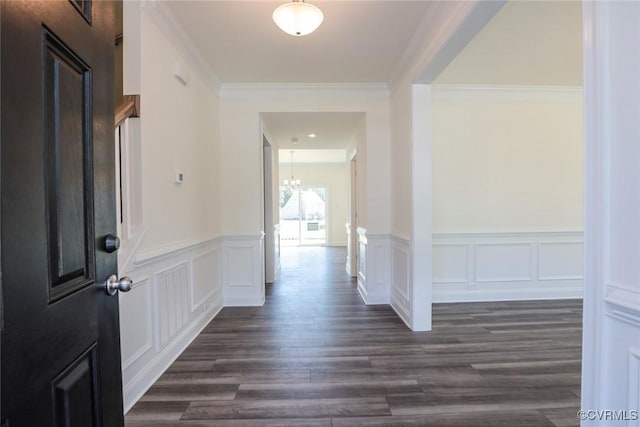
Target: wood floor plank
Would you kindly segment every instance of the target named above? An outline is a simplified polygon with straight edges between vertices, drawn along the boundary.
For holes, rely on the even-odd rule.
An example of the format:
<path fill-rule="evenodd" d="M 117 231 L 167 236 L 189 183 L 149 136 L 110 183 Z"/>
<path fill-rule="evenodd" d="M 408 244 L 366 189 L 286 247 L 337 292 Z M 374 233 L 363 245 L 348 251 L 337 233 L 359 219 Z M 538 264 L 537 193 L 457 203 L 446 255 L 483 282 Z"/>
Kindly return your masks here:
<path fill-rule="evenodd" d="M 578 300 L 480 302 L 433 305 L 433 331 L 412 333 L 388 305 L 366 306 L 359 297 L 355 282 L 344 273 L 345 251 L 341 248 L 282 248 L 282 275 L 275 284 L 267 286 L 265 306 L 224 308 L 125 417 L 127 427 L 201 427 L 208 426 L 321 427 L 338 426 L 525 427 L 576 426 L 580 392 L 582 303 Z"/>
<path fill-rule="evenodd" d="M 265 418 L 321 418 L 337 416 L 391 415 L 386 399 L 382 397 L 374 398 L 324 399 L 262 400 L 236 400 L 231 402 L 209 401 L 192 402 L 183 415 L 182 419 L 186 420 L 193 419 L 197 420 L 208 419 L 239 419 L 246 418 L 250 419 Z"/>
<path fill-rule="evenodd" d="M 424 390 L 418 384 L 417 380 L 394 380 L 392 381 L 379 381 L 375 383 L 359 383 L 355 382 L 347 383 L 321 383 L 278 385 L 252 384 L 241 384 L 236 396 L 236 400 L 266 400 L 283 399 L 287 400 L 298 399 L 326 399 L 337 398 L 346 399 L 376 397 L 383 396 L 418 393 Z"/>

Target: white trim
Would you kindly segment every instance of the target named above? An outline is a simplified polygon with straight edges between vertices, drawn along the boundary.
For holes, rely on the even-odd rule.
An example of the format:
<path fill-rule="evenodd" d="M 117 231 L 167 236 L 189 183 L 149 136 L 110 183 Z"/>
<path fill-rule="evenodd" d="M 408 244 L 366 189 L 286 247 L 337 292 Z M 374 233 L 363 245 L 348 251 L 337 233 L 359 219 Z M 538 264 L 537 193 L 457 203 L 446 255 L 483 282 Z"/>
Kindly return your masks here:
<path fill-rule="evenodd" d="M 359 293 L 366 305 L 389 304 L 390 262 L 390 237 L 386 234 L 368 234 L 366 229 L 359 227 L 357 228 L 359 251 L 357 279 Z"/>
<path fill-rule="evenodd" d="M 186 287 L 188 292 L 188 288 L 192 286 L 190 270 L 190 263 L 187 259 L 178 263 L 167 266 L 161 270 L 154 273 L 153 277 L 154 287 L 154 300 L 155 351 L 159 352 L 179 335 L 182 329 L 188 327 L 190 320 L 186 317 L 187 313 L 188 305 L 181 306 L 181 300 L 174 298 L 170 298 L 170 296 L 175 297 L 176 295 L 183 296 L 181 290 Z M 179 280 L 181 273 L 184 274 L 185 282 Z M 185 299 L 189 295 L 184 295 Z M 166 279 L 166 283 L 162 282 Z"/>
<path fill-rule="evenodd" d="M 118 262 L 119 272 L 124 272 L 130 269 L 134 260 L 134 256 L 143 241 L 147 228 L 142 222 L 143 216 L 141 157 L 141 124 L 139 118 L 128 118 L 120 126 L 120 140 L 116 139 L 116 152 L 120 154 L 115 158 L 117 184 L 116 188 L 121 189 L 121 197 L 116 197 L 118 207 L 123 213 L 123 224 L 118 223 L 118 235 L 121 241 L 121 246 L 118 252 Z M 123 203 L 119 204 L 121 198 Z"/>
<path fill-rule="evenodd" d="M 410 239 L 391 234 L 390 239 L 391 244 L 390 255 L 390 304 L 392 308 L 409 328 L 411 328 L 411 312 L 412 306 L 410 301 L 411 271 L 411 244 Z M 396 262 L 396 254 L 398 253 L 405 255 L 406 259 L 404 263 Z M 406 292 L 401 288 L 406 288 Z"/>
<path fill-rule="evenodd" d="M 213 287 L 208 293 L 201 297 L 199 301 L 195 301 L 195 282 L 196 284 L 195 275 L 195 261 L 208 256 L 212 256 L 215 258 L 212 264 L 216 269 L 216 277 L 211 277 L 216 283 L 220 283 L 220 251 L 218 247 L 215 247 L 202 253 L 192 257 L 190 261 L 190 266 L 189 266 L 191 278 L 191 285 L 189 288 L 189 295 L 190 307 L 191 313 L 195 311 L 220 290 Z"/>
<path fill-rule="evenodd" d="M 130 238 L 126 245 L 125 245 L 119 249 L 119 253 L 118 270 L 121 275 L 132 269 L 136 254 L 142 242 L 147 231 L 147 227 L 143 225 L 138 228 L 138 229 Z"/>
<path fill-rule="evenodd" d="M 537 280 L 542 281 L 567 280 L 580 280 L 584 281 L 584 267 L 581 274 L 567 275 L 558 275 L 542 274 L 541 256 L 540 255 L 543 251 L 544 247 L 549 247 L 574 246 L 579 244 L 583 246 L 582 250 L 584 255 L 584 243 L 577 241 L 545 241 L 543 242 L 537 242 L 537 251 L 538 255 L 536 265 L 535 267 L 537 272 Z"/>
<path fill-rule="evenodd" d="M 124 372 L 128 368 L 145 353 L 153 347 L 153 312 L 149 304 L 149 309 L 146 318 L 146 334 L 147 342 L 131 355 L 127 359 L 123 359 L 121 368 Z M 131 293 L 143 287 L 146 294 L 145 300 L 149 303 L 153 300 L 152 294 L 151 277 L 148 276 L 143 278 L 136 278 L 132 286 Z"/>
<path fill-rule="evenodd" d="M 611 292 L 604 299 L 607 304 L 606 311 L 607 316 L 629 324 L 636 328 L 640 328 L 640 310 L 637 309 L 640 307 L 640 296 L 636 293 L 625 290 L 619 289 Z"/>
<path fill-rule="evenodd" d="M 223 302 L 222 284 L 220 280 L 220 258 L 214 255 L 211 260 L 215 265 L 215 270 L 202 269 L 200 274 L 196 275 L 194 269 L 194 260 L 220 252 L 219 238 L 187 246 L 183 243 L 171 246 L 174 250 L 162 252 L 151 258 L 146 259 L 129 272 L 135 283 L 132 293 L 121 295 L 120 313 L 138 324 L 137 334 L 141 335 L 144 326 L 151 341 L 140 347 L 136 343 L 134 348 L 122 348 L 130 354 L 123 364 L 124 407 L 127 411 L 159 377 L 222 308 Z M 146 293 L 142 299 L 146 310 L 146 315 L 142 316 L 139 298 L 126 303 L 128 296 L 133 294 L 142 284 Z M 195 286 L 207 291 L 206 296 L 199 301 L 194 301 Z M 134 345 L 133 340 L 139 338 L 131 336 L 131 340 L 122 339 L 123 344 Z M 129 329 L 121 327 L 120 334 L 124 339 Z"/>
<path fill-rule="evenodd" d="M 607 76 L 607 53 L 608 33 L 605 23 L 607 19 L 607 6 L 604 2 L 586 1 L 582 3 L 583 11 L 583 37 L 584 93 L 584 146 L 585 168 L 584 172 L 585 198 L 584 218 L 585 236 L 585 279 L 583 309 L 583 341 L 581 403 L 583 409 L 601 408 L 601 392 L 603 385 L 602 372 L 600 368 L 602 363 L 603 324 L 604 275 L 603 248 L 605 247 L 604 232 L 606 224 L 606 200 L 605 195 L 606 175 L 604 170 L 605 148 L 603 143 L 605 136 L 604 129 L 606 125 L 604 106 L 607 100 L 605 84 Z M 581 426 L 595 425 L 594 422 L 582 421 Z"/>
<path fill-rule="evenodd" d="M 533 252 L 534 244 L 529 242 L 522 242 L 512 241 L 510 242 L 495 242 L 475 243 L 475 263 L 476 267 L 475 272 L 475 279 L 476 283 L 489 282 L 491 283 L 504 282 L 533 281 L 533 269 L 534 259 Z M 518 247 L 523 247 L 527 249 L 528 266 L 526 273 L 520 275 L 508 277 L 482 277 L 479 275 L 477 266 L 481 264 L 478 257 L 481 248 L 492 248 L 510 247 L 514 249 Z"/>
<path fill-rule="evenodd" d="M 280 255 L 281 251 L 280 242 L 280 223 L 274 224 L 274 242 L 277 242 L 278 248 L 275 258 L 275 279 L 274 283 L 279 279 L 281 272 L 281 259 Z M 277 240 L 275 237 L 277 235 Z"/>
<path fill-rule="evenodd" d="M 148 264 L 157 262 L 163 259 L 177 255 L 179 253 L 192 250 L 198 247 L 204 247 L 222 239 L 221 237 L 216 239 L 211 239 L 200 241 L 195 240 L 185 241 L 170 244 L 144 250 L 139 252 L 134 258 L 133 264 L 138 268 Z"/>
<path fill-rule="evenodd" d="M 627 409 L 636 411 L 636 420 L 630 420 L 628 426 L 631 427 L 640 427 L 640 418 L 638 412 L 640 409 L 640 347 L 632 347 L 628 349 L 629 357 L 628 396 Z"/>
<path fill-rule="evenodd" d="M 169 39 L 178 42 L 179 51 L 189 56 L 205 81 L 213 90 L 218 91 L 221 86 L 220 80 L 198 49 L 191 38 L 184 29 L 182 25 L 169 8 L 163 1 L 155 0 L 149 0 L 145 2 L 140 2 L 142 8 L 167 35 Z"/>
<path fill-rule="evenodd" d="M 583 294 L 583 250 L 582 233 L 578 232 L 556 232 L 490 233 L 433 234 L 433 297 L 435 302 L 486 301 L 570 298 L 581 298 Z M 493 257 L 488 253 L 482 256 L 482 248 L 514 249 L 505 256 Z M 560 262 L 556 260 L 557 254 L 554 249 L 563 245 L 571 246 L 571 251 L 560 255 L 569 257 Z M 509 265 L 508 269 L 504 269 L 505 262 Z"/>
<path fill-rule="evenodd" d="M 264 232 L 257 235 L 247 235 L 225 236 L 221 237 L 221 277 L 224 306 L 259 306 L 264 304 L 265 300 L 264 263 Z"/>
<path fill-rule="evenodd" d="M 388 98 L 389 92 L 387 85 L 382 83 L 374 84 L 334 84 L 312 83 L 305 84 L 295 83 L 223 83 L 220 87 L 219 95 L 221 99 L 251 99 L 264 94 L 288 92 L 307 91 L 332 92 L 349 92 L 362 93 L 366 95 L 384 99 Z"/>
<path fill-rule="evenodd" d="M 430 331 L 432 327 L 433 276 L 432 255 L 432 198 L 431 147 L 432 143 L 431 126 L 431 87 L 427 85 L 420 85 L 414 84 L 411 88 L 411 207 L 412 226 L 411 231 L 411 253 L 409 282 L 411 310 L 411 330 L 416 331 Z"/>
<path fill-rule="evenodd" d="M 157 380 L 171 365 L 208 324 L 223 308 L 221 299 L 213 303 L 210 307 L 188 326 L 165 347 L 151 360 L 124 387 L 124 412 L 127 413 L 133 406 Z"/>

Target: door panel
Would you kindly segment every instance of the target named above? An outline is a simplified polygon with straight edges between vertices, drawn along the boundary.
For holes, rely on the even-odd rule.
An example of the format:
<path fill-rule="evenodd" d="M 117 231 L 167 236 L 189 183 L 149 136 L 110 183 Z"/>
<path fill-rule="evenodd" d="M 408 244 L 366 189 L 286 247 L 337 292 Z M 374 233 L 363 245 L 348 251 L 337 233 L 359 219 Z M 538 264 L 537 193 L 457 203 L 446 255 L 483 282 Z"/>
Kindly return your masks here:
<path fill-rule="evenodd" d="M 2 422 L 12 426 L 123 426 L 118 313 L 118 297 L 107 295 L 104 289 L 105 278 L 117 271 L 116 255 L 104 251 L 104 236 L 116 230 L 113 130 L 113 70 L 115 9 L 113 2 L 67 1 L 2 1 L 0 5 L 1 81 L 1 219 L 3 324 L 1 354 L 2 396 Z"/>
<path fill-rule="evenodd" d="M 45 86 L 45 173 L 47 197 L 49 256 L 51 283 L 50 297 L 52 301 L 94 282 L 93 231 L 92 210 L 86 208 L 92 205 L 91 158 L 91 102 L 92 84 L 91 71 L 86 63 L 68 48 L 50 32 L 45 29 L 43 34 L 45 61 L 43 69 Z"/>
<path fill-rule="evenodd" d="M 54 391 L 55 417 L 58 426 L 84 426 L 99 425 L 99 407 L 97 398 L 99 393 L 98 372 L 96 361 L 96 348 L 95 343 L 89 350 L 84 353 L 53 381 L 52 387 Z"/>

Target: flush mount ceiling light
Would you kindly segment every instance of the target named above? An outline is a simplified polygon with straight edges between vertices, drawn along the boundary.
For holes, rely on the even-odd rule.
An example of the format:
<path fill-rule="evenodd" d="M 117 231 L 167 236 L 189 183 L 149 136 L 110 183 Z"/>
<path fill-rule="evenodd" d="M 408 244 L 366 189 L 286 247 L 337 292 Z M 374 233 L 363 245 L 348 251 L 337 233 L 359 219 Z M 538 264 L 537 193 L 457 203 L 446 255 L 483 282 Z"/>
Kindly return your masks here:
<path fill-rule="evenodd" d="M 273 13 L 273 20 L 280 29 L 286 33 L 295 36 L 302 36 L 310 34 L 319 27 L 323 20 L 323 13 L 319 8 L 302 0 L 293 0 L 293 1 L 282 5 L 275 9 Z"/>

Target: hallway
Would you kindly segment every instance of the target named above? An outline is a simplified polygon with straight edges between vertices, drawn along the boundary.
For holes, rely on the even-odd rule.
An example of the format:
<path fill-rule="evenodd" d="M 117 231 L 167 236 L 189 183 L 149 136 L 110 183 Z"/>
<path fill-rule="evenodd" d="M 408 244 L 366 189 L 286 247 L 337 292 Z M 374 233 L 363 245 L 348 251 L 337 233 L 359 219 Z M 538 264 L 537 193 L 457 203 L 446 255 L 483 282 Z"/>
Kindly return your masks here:
<path fill-rule="evenodd" d="M 457 426 L 578 426 L 581 354 L 581 301 L 573 300 L 447 304 L 434 305 L 434 332 L 412 333 L 388 305 L 366 306 L 359 297 L 355 282 L 344 273 L 346 250 L 339 248 L 312 247 L 283 249 L 281 278 L 273 285 L 268 285 L 264 307 L 224 308 L 159 380 L 126 415 L 126 426 Z"/>

